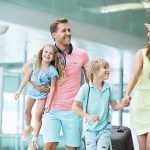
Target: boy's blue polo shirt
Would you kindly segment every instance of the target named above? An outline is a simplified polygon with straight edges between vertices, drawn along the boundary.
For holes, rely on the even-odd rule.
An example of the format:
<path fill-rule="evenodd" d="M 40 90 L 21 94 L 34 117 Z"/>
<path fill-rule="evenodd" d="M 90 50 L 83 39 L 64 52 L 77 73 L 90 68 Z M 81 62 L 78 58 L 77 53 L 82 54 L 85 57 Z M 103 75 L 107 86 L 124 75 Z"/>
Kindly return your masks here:
<path fill-rule="evenodd" d="M 107 118 L 108 119 L 110 123 L 111 119 L 111 115 L 109 111 L 109 118 L 108 115 L 108 102 L 115 100 L 116 100 L 115 92 L 111 85 L 110 85 L 106 82 L 104 82 L 102 89 L 102 91 L 100 91 L 95 87 L 93 86 L 92 82 L 89 83 L 90 87 L 90 92 L 89 96 L 88 105 L 87 113 L 89 114 L 93 114 L 98 115 L 100 116 L 100 120 L 97 122 L 89 122 L 88 120 L 86 124 L 87 128 L 88 129 L 94 131 L 98 131 L 102 129 L 106 126 L 107 122 Z M 85 111 L 86 105 L 88 94 L 89 88 L 87 83 L 83 85 L 82 85 L 75 98 L 76 101 L 81 101 L 79 102 L 83 103 L 83 108 Z"/>

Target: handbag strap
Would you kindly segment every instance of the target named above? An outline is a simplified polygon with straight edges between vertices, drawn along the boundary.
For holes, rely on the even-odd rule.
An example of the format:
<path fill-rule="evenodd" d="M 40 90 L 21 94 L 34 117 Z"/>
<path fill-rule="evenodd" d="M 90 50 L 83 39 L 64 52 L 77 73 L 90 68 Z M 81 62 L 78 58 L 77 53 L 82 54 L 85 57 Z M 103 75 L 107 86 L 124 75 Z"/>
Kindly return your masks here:
<path fill-rule="evenodd" d="M 90 91 L 90 86 L 88 82 L 88 89 L 89 87 L 88 91 L 88 95 L 86 104 L 86 108 L 85 113 L 87 113 L 88 108 L 88 104 Z"/>

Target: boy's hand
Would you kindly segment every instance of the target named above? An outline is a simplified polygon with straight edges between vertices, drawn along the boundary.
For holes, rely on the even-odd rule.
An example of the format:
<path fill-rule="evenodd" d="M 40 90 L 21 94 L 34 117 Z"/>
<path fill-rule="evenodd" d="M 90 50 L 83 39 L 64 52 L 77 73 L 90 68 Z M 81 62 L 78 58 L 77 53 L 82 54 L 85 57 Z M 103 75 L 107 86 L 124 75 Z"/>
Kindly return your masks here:
<path fill-rule="evenodd" d="M 99 121 L 100 118 L 101 117 L 96 115 L 92 114 L 94 115 L 89 115 L 87 119 L 88 121 L 95 122 Z"/>

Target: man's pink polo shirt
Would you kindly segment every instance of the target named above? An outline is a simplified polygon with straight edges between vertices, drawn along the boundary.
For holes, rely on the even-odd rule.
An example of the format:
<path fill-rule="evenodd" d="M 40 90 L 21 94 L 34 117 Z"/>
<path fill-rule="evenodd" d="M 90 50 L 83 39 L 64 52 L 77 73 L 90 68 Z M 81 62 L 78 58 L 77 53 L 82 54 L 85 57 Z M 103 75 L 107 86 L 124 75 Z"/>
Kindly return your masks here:
<path fill-rule="evenodd" d="M 61 86 L 58 78 L 56 85 L 56 89 L 54 97 L 51 108 L 53 109 L 62 110 L 71 110 L 72 104 L 77 93 L 80 87 L 81 76 L 82 68 L 88 63 L 89 59 L 89 58 L 86 52 L 83 50 L 82 49 L 73 47 L 73 50 L 71 54 L 66 54 L 66 65 L 65 70 L 66 74 L 66 78 L 63 84 Z"/>

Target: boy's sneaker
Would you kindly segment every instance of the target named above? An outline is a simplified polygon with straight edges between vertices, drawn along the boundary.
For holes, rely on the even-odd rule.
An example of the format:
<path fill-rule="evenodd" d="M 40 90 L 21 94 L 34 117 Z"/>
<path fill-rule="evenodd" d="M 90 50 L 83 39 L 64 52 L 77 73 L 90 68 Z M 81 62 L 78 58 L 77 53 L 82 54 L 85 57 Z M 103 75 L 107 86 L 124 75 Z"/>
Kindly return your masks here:
<path fill-rule="evenodd" d="M 33 127 L 31 125 L 28 129 L 24 129 L 23 133 L 22 134 L 22 141 L 26 141 L 29 136 L 33 131 Z"/>
<path fill-rule="evenodd" d="M 34 150 L 38 149 L 37 141 L 31 141 L 27 150 Z"/>

